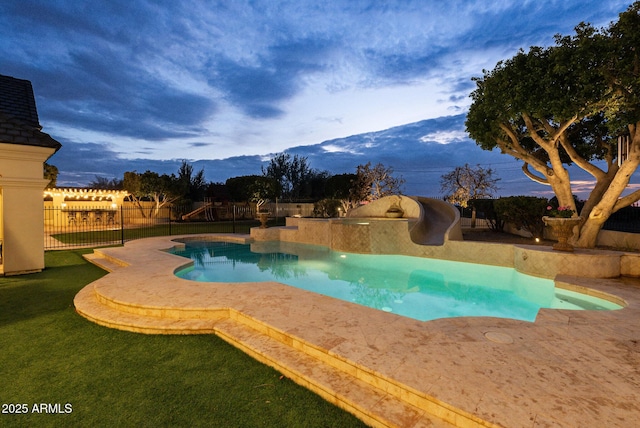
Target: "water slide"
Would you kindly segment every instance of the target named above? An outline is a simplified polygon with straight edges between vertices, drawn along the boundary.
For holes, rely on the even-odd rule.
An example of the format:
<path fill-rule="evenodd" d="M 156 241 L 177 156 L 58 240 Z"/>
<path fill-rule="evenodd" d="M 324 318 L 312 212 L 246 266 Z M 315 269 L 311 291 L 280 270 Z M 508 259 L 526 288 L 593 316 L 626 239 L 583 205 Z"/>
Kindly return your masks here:
<path fill-rule="evenodd" d="M 418 244 L 425 245 L 443 245 L 446 240 L 463 240 L 460 219 L 460 215 L 458 209 L 452 205 L 442 200 L 415 196 L 410 198 L 415 200 L 419 205 L 421 209 L 422 215 L 410 232 L 412 241 Z"/>
<path fill-rule="evenodd" d="M 386 216 L 387 210 L 394 206 L 400 206 L 404 212 L 402 217 L 410 220 L 413 224 L 410 229 L 410 236 L 412 241 L 421 245 L 442 245 L 448 240 L 463 240 L 460 222 L 460 215 L 457 208 L 443 200 L 416 196 L 388 196 L 348 211 L 347 216 L 353 218 L 381 218 Z"/>

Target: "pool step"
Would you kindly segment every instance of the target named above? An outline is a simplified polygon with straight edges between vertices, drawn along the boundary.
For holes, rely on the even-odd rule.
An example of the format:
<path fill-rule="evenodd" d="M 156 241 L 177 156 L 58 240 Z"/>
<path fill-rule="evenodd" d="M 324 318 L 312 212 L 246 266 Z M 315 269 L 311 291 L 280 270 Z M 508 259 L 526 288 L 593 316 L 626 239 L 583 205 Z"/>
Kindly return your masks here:
<path fill-rule="evenodd" d="M 118 310 L 101 303 L 98 299 L 93 286 L 86 286 L 74 297 L 74 303 L 76 310 L 79 314 L 95 323 L 106 327 L 146 334 L 208 334 L 215 333 L 214 325 L 217 319 L 183 319 L 152 317 Z"/>
<path fill-rule="evenodd" d="M 453 426 L 394 396 L 313 357 L 232 319 L 226 319 L 215 324 L 216 335 L 256 359 L 276 369 L 297 383 L 316 393 L 326 400 L 354 414 L 369 425 L 384 427 L 420 427 L 449 428 Z"/>
<path fill-rule="evenodd" d="M 128 264 L 118 259 L 110 257 L 96 248 L 93 253 L 85 254 L 83 256 L 86 260 L 95 265 L 109 272 L 113 272 L 118 269 L 128 266 Z"/>
<path fill-rule="evenodd" d="M 87 286 L 76 295 L 74 302 L 77 312 L 84 317 L 100 325 L 111 328 L 148 334 L 214 334 L 261 362 L 275 368 L 287 377 L 316 393 L 326 400 L 352 413 L 369 425 L 379 427 L 422 427 L 449 428 L 454 426 L 421 409 L 338 368 L 329 361 L 324 361 L 252 327 L 238 313 L 231 317 L 220 318 L 220 314 L 213 312 L 211 318 L 204 319 L 163 317 L 144 315 L 145 308 L 140 308 L 140 313 L 131 312 L 131 308 L 126 308 L 126 312 L 100 302 L 105 298 L 99 298 L 93 286 Z"/>

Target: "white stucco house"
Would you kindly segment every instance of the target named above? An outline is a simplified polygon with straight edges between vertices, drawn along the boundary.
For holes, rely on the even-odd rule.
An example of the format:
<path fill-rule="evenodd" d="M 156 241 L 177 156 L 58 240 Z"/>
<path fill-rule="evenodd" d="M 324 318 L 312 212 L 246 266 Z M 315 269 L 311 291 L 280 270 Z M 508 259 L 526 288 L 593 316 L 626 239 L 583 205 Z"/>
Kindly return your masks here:
<path fill-rule="evenodd" d="M 0 275 L 11 275 L 39 271 L 44 268 L 44 218 L 42 196 L 48 181 L 43 178 L 44 162 L 60 148 L 61 144 L 46 133 L 41 132 L 31 81 L 0 75 Z"/>

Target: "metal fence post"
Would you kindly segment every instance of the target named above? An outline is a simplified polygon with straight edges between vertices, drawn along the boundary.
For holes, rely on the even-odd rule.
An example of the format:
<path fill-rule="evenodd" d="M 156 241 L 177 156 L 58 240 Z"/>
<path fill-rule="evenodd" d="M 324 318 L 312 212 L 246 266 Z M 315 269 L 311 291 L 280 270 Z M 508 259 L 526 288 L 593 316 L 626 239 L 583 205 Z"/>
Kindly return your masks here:
<path fill-rule="evenodd" d="M 124 245 L 124 210 L 123 205 L 120 205 L 120 215 L 121 233 L 121 245 Z"/>

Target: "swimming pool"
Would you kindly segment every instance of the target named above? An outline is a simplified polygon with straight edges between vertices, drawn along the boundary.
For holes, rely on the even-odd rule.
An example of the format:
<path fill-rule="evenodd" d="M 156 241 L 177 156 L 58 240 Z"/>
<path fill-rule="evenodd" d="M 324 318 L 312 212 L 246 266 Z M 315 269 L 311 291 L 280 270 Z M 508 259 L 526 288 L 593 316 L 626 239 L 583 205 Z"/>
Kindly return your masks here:
<path fill-rule="evenodd" d="M 370 255 L 336 252 L 321 246 L 275 242 L 262 242 L 249 245 L 224 242 L 200 242 L 188 241 L 183 248 L 172 249 L 171 253 L 192 259 L 193 265 L 174 272 L 178 277 L 199 282 L 257 283 L 273 281 L 418 320 L 425 321 L 441 318 L 472 316 L 487 316 L 534 321 L 540 308 L 587 310 L 612 310 L 622 307 L 609 301 L 555 287 L 552 280 L 525 275 L 511 268 L 396 255 Z"/>

